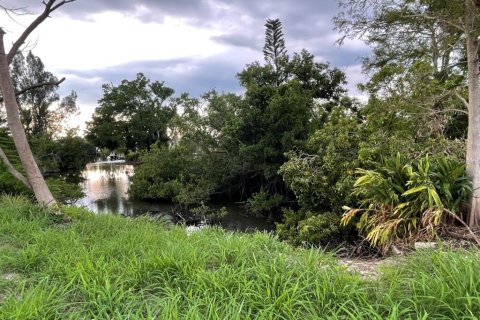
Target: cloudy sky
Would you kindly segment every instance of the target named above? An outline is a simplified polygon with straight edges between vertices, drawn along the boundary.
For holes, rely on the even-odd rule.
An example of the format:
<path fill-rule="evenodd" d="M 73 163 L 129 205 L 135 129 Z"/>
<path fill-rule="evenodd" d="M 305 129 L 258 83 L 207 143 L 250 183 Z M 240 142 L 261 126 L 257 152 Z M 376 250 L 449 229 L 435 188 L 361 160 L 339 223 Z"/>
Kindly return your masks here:
<path fill-rule="evenodd" d="M 118 83 L 123 79 L 134 79 L 137 72 L 142 72 L 151 79 L 164 81 L 178 93 L 187 92 L 192 96 L 198 96 L 211 89 L 228 92 L 242 92 L 235 75 L 249 63 L 263 60 L 264 23 L 267 18 L 278 18 L 282 21 L 288 53 L 297 52 L 304 48 L 314 54 L 319 61 L 329 62 L 347 72 L 349 83 L 348 87 L 352 95 L 360 95 L 355 89 L 357 83 L 364 80 L 360 65 L 360 58 L 368 54 L 368 49 L 361 41 L 349 41 L 340 47 L 334 43 L 340 36 L 333 31 L 332 17 L 338 13 L 337 0 L 109 0 L 76 0 L 55 11 L 51 19 L 47 19 L 30 38 L 29 48 L 44 61 L 47 69 L 59 77 L 68 78 L 61 86 L 61 93 L 77 91 L 82 114 L 76 120 L 78 124 L 89 118 L 102 94 L 101 85 L 105 83 Z M 0 14 L 0 25 L 7 33 L 5 40 L 7 48 L 43 8 L 42 0 L 0 0 L 1 6 L 26 8 L 30 14 L 18 16 L 13 20 L 4 13 Z"/>

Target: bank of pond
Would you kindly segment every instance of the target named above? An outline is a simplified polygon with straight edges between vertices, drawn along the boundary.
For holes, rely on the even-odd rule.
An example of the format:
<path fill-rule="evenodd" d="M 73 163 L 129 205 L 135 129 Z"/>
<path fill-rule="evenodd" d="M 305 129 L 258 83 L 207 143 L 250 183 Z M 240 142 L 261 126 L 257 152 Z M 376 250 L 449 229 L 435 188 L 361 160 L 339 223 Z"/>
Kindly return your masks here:
<path fill-rule="evenodd" d="M 22 198 L 2 197 L 0 201 L 0 319 L 7 319 L 477 319 L 480 312 L 480 253 L 477 249 L 457 250 L 442 248 L 413 253 L 384 266 L 375 277 L 363 277 L 357 272 L 348 270 L 331 254 L 317 249 L 295 248 L 264 232 L 236 233 L 213 227 L 187 234 L 185 227 L 168 225 L 145 218 L 125 219 L 118 215 L 96 215 L 79 207 L 63 207 L 64 216 L 59 216 Z"/>
<path fill-rule="evenodd" d="M 208 208 L 196 214 L 186 212 L 180 205 L 166 201 L 144 201 L 130 197 L 129 190 L 135 169 L 134 164 L 123 161 L 105 161 L 87 164 L 82 174 L 83 179 L 80 184 L 85 195 L 74 204 L 86 208 L 99 214 L 108 213 L 118 213 L 124 216 L 132 217 L 145 215 L 157 219 L 162 219 L 181 224 L 195 225 L 206 223 L 219 225 L 228 230 L 235 230 L 246 231 L 251 230 L 270 231 L 275 228 L 274 221 L 263 216 L 255 216 L 247 213 L 245 205 L 233 202 L 218 201 L 208 204 Z"/>

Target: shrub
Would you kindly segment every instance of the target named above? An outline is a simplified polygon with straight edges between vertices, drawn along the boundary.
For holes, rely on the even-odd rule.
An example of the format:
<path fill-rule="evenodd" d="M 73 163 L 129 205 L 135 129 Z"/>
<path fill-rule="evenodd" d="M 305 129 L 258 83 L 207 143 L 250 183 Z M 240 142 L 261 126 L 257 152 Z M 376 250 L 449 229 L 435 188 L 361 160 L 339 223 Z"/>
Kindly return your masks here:
<path fill-rule="evenodd" d="M 221 208 L 217 210 L 213 209 L 205 204 L 204 202 L 201 202 L 200 206 L 197 207 L 191 210 L 192 213 L 199 218 L 204 221 L 206 221 L 209 223 L 218 223 L 222 221 L 226 216 L 228 212 L 227 211 L 226 207 L 221 207 Z"/>
<path fill-rule="evenodd" d="M 301 210 L 297 212 L 291 209 L 284 209 L 284 222 L 276 225 L 279 238 L 288 242 L 294 245 L 307 245 L 324 246 L 332 243 L 337 244 L 345 240 L 349 232 L 348 228 L 342 227 L 340 224 L 341 216 L 331 212 L 317 213 Z"/>
<path fill-rule="evenodd" d="M 58 202 L 65 204 L 72 204 L 85 195 L 80 185 L 72 183 L 67 182 L 60 178 L 50 178 L 46 180 L 46 181 L 49 188 L 52 193 Z"/>
<path fill-rule="evenodd" d="M 343 224 L 347 224 L 360 213 L 360 218 L 357 224 L 359 230 L 366 233 L 366 237 L 373 245 L 387 248 L 397 240 L 424 239 L 432 239 L 438 231 L 447 224 L 460 217 L 462 207 L 468 200 L 471 190 L 471 184 L 467 177 L 465 165 L 452 160 L 441 158 L 432 160 L 427 156 L 416 161 L 406 161 L 398 153 L 396 157 L 388 158 L 377 164 L 374 170 L 356 169 L 361 176 L 356 180 L 352 194 L 360 199 L 360 208 L 348 208 L 342 219 Z"/>
<path fill-rule="evenodd" d="M 282 195 L 278 194 L 269 195 L 268 193 L 263 190 L 253 194 L 252 197 L 247 200 L 247 208 L 249 212 L 257 216 L 267 216 L 271 214 L 272 210 L 279 208 L 281 204 L 286 200 Z"/>

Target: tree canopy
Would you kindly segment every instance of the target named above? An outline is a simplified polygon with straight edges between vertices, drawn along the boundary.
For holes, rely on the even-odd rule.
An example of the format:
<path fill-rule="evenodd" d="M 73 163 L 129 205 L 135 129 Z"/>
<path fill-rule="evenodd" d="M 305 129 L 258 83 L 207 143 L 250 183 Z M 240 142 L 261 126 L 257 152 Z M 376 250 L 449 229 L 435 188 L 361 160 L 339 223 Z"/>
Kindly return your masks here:
<path fill-rule="evenodd" d="M 103 97 L 99 101 L 99 105 L 87 126 L 87 138 L 98 147 L 107 148 L 111 150 L 134 151 L 149 149 L 153 143 L 158 142 L 165 144 L 168 140 L 166 131 L 168 122 L 175 115 L 176 107 L 171 100 L 174 90 L 165 86 L 163 82 L 156 81 L 152 82 L 140 72 L 134 80 L 122 80 L 118 86 L 111 84 L 103 84 Z"/>

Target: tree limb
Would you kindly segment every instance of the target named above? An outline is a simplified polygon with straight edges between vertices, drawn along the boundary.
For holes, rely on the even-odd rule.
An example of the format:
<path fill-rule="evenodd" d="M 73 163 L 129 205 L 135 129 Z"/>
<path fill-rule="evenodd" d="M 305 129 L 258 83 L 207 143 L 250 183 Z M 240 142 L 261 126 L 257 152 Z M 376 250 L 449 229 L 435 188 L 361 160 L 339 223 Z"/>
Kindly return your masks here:
<path fill-rule="evenodd" d="M 469 109 L 469 105 L 466 99 L 459 94 L 459 93 L 455 91 L 454 93 L 457 98 L 462 102 L 467 109 L 467 110 Z M 464 112 L 467 113 L 468 115 L 468 112 Z"/>
<path fill-rule="evenodd" d="M 480 246 L 480 237 L 476 235 L 470 227 L 460 218 L 454 213 L 452 211 L 446 210 L 444 210 L 448 213 L 453 216 L 454 219 L 462 224 L 466 229 L 469 233 L 472 239 Z"/>
<path fill-rule="evenodd" d="M 75 1 L 76 0 L 64 0 L 60 2 L 55 5 L 57 0 L 50 0 L 47 2 L 44 1 L 45 8 L 43 12 L 31 23 L 14 43 L 7 56 L 7 61 L 9 65 L 11 63 L 15 55 L 18 51 L 29 35 L 54 11 L 65 4 Z"/>
<path fill-rule="evenodd" d="M 17 96 L 21 95 L 28 91 L 41 87 L 46 86 L 59 86 L 64 80 L 65 82 L 65 77 L 64 77 L 57 81 L 44 82 L 35 84 L 31 86 L 25 88 L 15 93 L 16 97 Z M 0 97 L 0 102 L 3 102 L 3 97 Z"/>
<path fill-rule="evenodd" d="M 31 190 L 32 188 L 27 179 L 19 172 L 15 169 L 8 159 L 2 148 L 0 146 L 0 158 L 2 161 L 7 167 L 8 172 L 9 172 L 29 189 Z"/>
<path fill-rule="evenodd" d="M 446 19 L 443 17 L 437 17 L 424 14 L 412 14 L 408 15 L 402 15 L 402 17 L 407 18 L 423 18 L 426 20 L 436 21 L 440 21 L 451 26 L 460 31 L 465 32 L 466 32 L 466 30 L 464 26 L 455 23 L 450 20 Z"/>
<path fill-rule="evenodd" d="M 438 114 L 441 113 L 451 112 L 455 112 L 462 113 L 467 115 L 469 114 L 468 111 L 463 110 L 459 109 L 451 108 L 450 109 L 440 110 L 435 110 L 434 112 Z"/>

